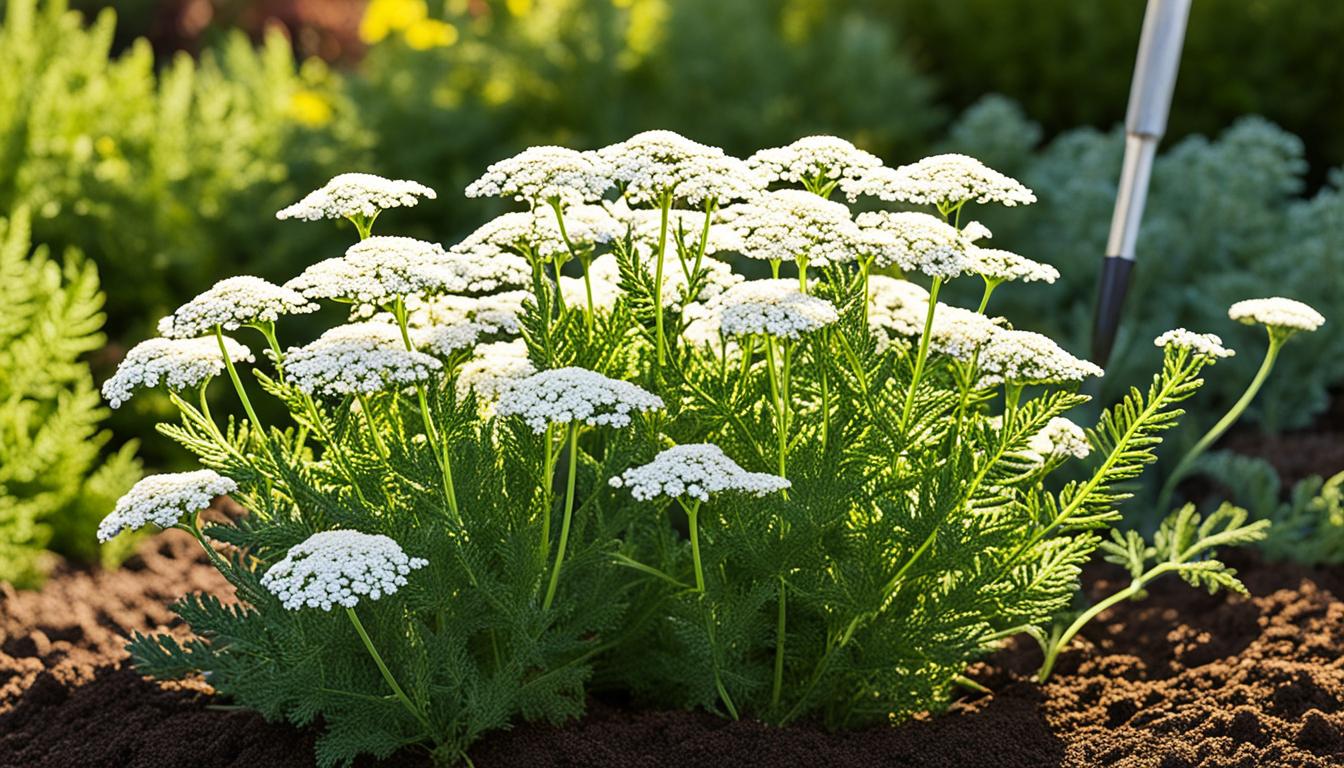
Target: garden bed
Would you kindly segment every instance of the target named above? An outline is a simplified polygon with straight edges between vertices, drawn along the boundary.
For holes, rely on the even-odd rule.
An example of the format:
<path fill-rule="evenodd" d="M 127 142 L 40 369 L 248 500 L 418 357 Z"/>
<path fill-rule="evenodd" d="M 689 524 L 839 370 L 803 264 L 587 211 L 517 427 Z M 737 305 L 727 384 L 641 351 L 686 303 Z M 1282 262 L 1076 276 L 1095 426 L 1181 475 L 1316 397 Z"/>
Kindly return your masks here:
<path fill-rule="evenodd" d="M 935 766 L 1327 766 L 1344 764 L 1344 622 L 1344 574 L 1246 561 L 1239 564 L 1253 598 L 1210 597 L 1173 580 L 1159 583 L 1150 599 L 1103 614 L 1061 658 L 1055 677 L 1042 688 L 1029 680 L 1040 654 L 1030 641 L 1018 641 L 970 673 L 994 693 L 964 695 L 946 715 L 895 727 L 835 736 L 807 726 L 778 731 L 750 722 L 731 723 L 703 714 L 633 711 L 608 701 L 594 701 L 587 719 L 565 728 L 525 726 L 487 738 L 472 751 L 476 766 L 685 766 L 689 765 L 852 766 L 886 765 Z M 0 591 L 0 766 L 119 768 L 311 766 L 313 736 L 213 702 L 205 685 L 159 686 L 127 670 L 121 645 L 127 632 L 176 626 L 166 605 L 188 590 L 221 590 L 221 580 L 184 533 L 170 532 L 143 542 L 139 554 L 119 573 L 60 570 L 41 592 Z M 1111 592 L 1113 572 L 1090 573 L 1093 593 Z M 415 767 L 420 760 L 409 755 L 386 764 Z"/>

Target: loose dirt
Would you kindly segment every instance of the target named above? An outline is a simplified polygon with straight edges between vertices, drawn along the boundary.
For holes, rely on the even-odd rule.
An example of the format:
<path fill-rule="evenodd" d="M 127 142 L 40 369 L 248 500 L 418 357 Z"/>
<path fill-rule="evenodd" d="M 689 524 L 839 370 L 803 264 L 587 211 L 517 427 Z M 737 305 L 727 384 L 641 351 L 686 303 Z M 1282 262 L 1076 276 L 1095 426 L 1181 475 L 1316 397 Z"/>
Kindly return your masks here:
<path fill-rule="evenodd" d="M 691 766 L 890 766 L 968 767 L 1117 766 L 1121 768 L 1344 766 L 1344 635 L 1344 574 L 1248 561 L 1241 563 L 1252 598 L 1211 597 L 1176 581 L 1157 583 L 1149 600 L 1110 610 L 1062 656 L 1053 679 L 1042 687 L 1030 679 L 1040 654 L 1030 641 L 1015 642 L 969 673 L 994 693 L 964 695 L 945 715 L 855 733 L 833 734 L 807 726 L 778 730 L 752 722 L 731 723 L 698 713 L 634 711 L 609 701 L 594 701 L 586 719 L 562 728 L 524 725 L 486 738 L 471 754 L 477 767 L 574 768 L 687 768 Z M 273 723 L 214 699 L 204 683 L 163 686 L 142 679 L 127 667 L 122 642 L 133 629 L 187 632 L 165 607 L 184 592 L 224 587 L 187 536 L 172 532 L 147 540 L 126 569 L 113 573 L 62 569 L 41 591 L 17 593 L 0 585 L 0 766 L 33 768 L 284 768 L 313 765 L 311 732 Z M 1088 576 L 1094 597 L 1115 590 L 1114 573 L 1103 569 Z M 421 755 L 408 753 L 381 765 L 413 768 L 424 765 Z"/>

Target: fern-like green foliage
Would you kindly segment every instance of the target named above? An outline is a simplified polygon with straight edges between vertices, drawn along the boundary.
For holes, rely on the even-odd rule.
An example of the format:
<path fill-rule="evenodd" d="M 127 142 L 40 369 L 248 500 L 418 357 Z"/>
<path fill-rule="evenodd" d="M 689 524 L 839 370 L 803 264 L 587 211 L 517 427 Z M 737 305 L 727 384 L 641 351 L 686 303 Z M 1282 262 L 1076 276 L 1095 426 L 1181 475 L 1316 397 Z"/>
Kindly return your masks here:
<path fill-rule="evenodd" d="M 1275 469 L 1266 460 L 1227 452 L 1218 452 L 1205 457 L 1196 464 L 1196 471 L 1212 479 L 1255 517 L 1273 524 L 1260 548 L 1269 559 L 1295 562 L 1311 566 L 1344 564 L 1344 472 L 1326 479 L 1316 476 L 1306 478 L 1293 485 L 1284 500 L 1281 484 Z"/>
<path fill-rule="evenodd" d="M 116 15 L 109 7 L 90 19 L 68 9 L 67 0 L 10 0 L 0 13 L 0 69 L 7 74 L 0 84 L 0 211 L 23 205 L 32 210 L 35 239 L 59 250 L 75 246 L 97 263 L 105 282 L 123 287 L 108 298 L 109 332 L 114 338 L 141 334 L 201 278 L 217 279 L 238 270 L 260 273 L 300 265 L 315 242 L 238 212 L 260 200 L 278 206 L 322 175 L 335 144 L 349 157 L 364 141 L 351 121 L 338 84 L 318 61 L 297 68 L 290 44 L 278 31 L 268 35 L 259 49 L 240 32 L 230 34 L 196 60 L 183 53 L 160 67 L 148 42 L 140 39 L 119 55 L 112 54 Z M 248 240 L 264 233 L 275 249 L 260 260 Z"/>
<path fill-rule="evenodd" d="M 203 346 L 179 339 L 189 362 L 224 346 L 225 317 L 238 321 L 237 335 L 272 351 L 250 376 L 219 360 L 247 413 L 263 394 L 284 418 L 222 420 L 208 408 L 209 376 L 182 378 L 171 395 L 182 418 L 159 429 L 233 483 L 249 516 L 199 531 L 194 514 L 180 518 L 236 588 L 239 603 L 194 594 L 176 608 L 197 637 L 136 636 L 129 649 L 142 671 L 164 678 L 204 671 L 220 693 L 273 719 L 326 724 L 317 749 L 323 767 L 420 744 L 440 763 L 458 762 L 481 734 L 521 719 L 561 721 L 582 712 L 588 686 L 616 688 L 661 706 L 695 707 L 781 725 L 807 719 L 840 728 L 897 720 L 942 707 L 967 666 L 1015 634 L 1045 635 L 1077 595 L 1079 572 L 1118 517 L 1116 509 L 1195 393 L 1213 356 L 1175 342 L 1151 353 L 1163 363 L 1147 388 L 1131 390 L 1087 432 L 1063 417 L 1087 401 L 1077 383 L 1094 368 L 1057 347 L 1034 348 L 1002 318 L 968 320 L 963 354 L 931 341 L 936 318 L 956 310 L 924 298 L 910 306 L 912 333 L 893 340 L 870 324 L 877 305 L 870 242 L 857 229 L 808 227 L 779 243 L 775 268 L 792 277 L 731 287 L 708 242 L 766 210 L 695 200 L 673 186 L 642 197 L 626 187 L 581 212 L 560 197 L 531 200 L 532 212 L 511 214 L 486 253 L 517 265 L 511 285 L 525 296 L 507 322 L 486 312 L 506 295 L 442 294 L 433 275 L 482 269 L 474 249 L 411 257 L 397 239 L 368 240 L 361 246 L 406 260 L 374 265 L 352 250 L 339 265 L 357 284 L 314 294 L 378 303 L 355 311 L 385 325 L 344 327 L 334 338 L 360 338 L 372 346 L 322 357 L 322 342 L 286 351 L 291 319 L 262 316 L 277 286 L 256 286 L 256 296 L 207 292 L 181 309 L 172 325 L 214 315 Z M 282 603 L 274 579 L 315 535 L 339 530 L 384 535 L 419 564 L 395 590 L 353 590 L 342 605 Z M 1183 513 L 1137 554 L 1204 586 L 1233 585 L 1209 550 L 1249 539 L 1243 519 L 1222 511 L 1202 523 Z M 766 182 L 712 150 L 663 134 L 670 171 L 622 181 L 656 185 L 721 173 L 748 187 Z M 469 319 L 479 334 L 475 352 L 442 351 L 432 377 L 409 376 L 429 334 L 460 330 Z M 924 241 L 910 248 L 982 269 L 951 205 L 942 206 L 942 251 Z M 537 174 L 560 186 L 608 167 L 576 152 L 562 159 L 500 173 Z M 800 190 L 755 201 L 790 200 L 844 214 L 843 205 L 822 200 L 836 185 L 809 176 Z M 730 465 L 661 467 L 670 447 L 719 450 Z M 981 361 L 1001 342 L 1027 354 L 1040 375 Z M 824 245 L 853 251 L 849 262 L 812 263 L 808 249 Z M 734 309 L 774 323 L 756 329 L 731 320 Z M 638 159 L 642 138 L 607 150 Z M 512 378 L 484 387 L 481 370 L 507 371 Z M 654 465 L 656 488 L 631 470 Z M 131 494 L 138 515 L 156 502 Z M 349 564 L 322 561 L 325 574 Z"/>
<path fill-rule="evenodd" d="M 0 579 L 27 586 L 41 579 L 44 551 L 49 548 L 86 562 L 99 560 L 100 553 L 92 534 L 97 523 L 139 475 L 130 442 L 105 460 L 99 456 L 111 436 L 99 427 L 106 414 L 83 356 L 102 345 L 102 296 L 95 267 L 72 251 L 61 261 L 53 260 L 45 247 L 31 248 L 28 211 L 21 209 L 0 223 L 0 285 L 6 286 L 5 300 L 0 303 Z M 127 549 L 124 541 L 101 553 L 110 563 Z"/>

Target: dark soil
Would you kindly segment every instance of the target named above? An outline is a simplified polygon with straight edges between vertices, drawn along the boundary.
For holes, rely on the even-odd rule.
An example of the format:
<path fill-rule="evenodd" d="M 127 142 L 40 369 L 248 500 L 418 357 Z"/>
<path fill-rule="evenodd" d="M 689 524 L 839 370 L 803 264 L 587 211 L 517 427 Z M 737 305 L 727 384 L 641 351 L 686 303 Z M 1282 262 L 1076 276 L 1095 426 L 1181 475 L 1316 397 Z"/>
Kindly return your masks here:
<path fill-rule="evenodd" d="M 1031 641 L 1016 642 L 970 673 L 994 693 L 965 695 L 945 715 L 857 733 L 832 734 L 805 726 L 778 731 L 752 722 L 731 723 L 698 713 L 633 711 L 597 700 L 585 720 L 564 728 L 524 726 L 486 738 L 472 753 L 477 768 L 772 766 L 928 766 L 967 767 L 1118 766 L 1133 768 L 1309 766 L 1344 766 L 1344 603 L 1344 574 L 1243 562 L 1251 599 L 1212 597 L 1174 581 L 1157 584 L 1150 599 L 1105 613 L 1062 657 L 1053 680 L 1041 687 L 1029 679 L 1040 657 Z M 165 606 L 187 590 L 220 590 L 224 585 L 185 535 L 172 532 L 147 540 L 126 569 L 113 573 L 59 571 L 42 591 L 18 593 L 0 585 L 0 766 L 7 768 L 283 768 L 312 765 L 312 734 L 220 706 L 204 683 L 159 686 L 127 669 L 121 643 L 130 630 L 168 629 L 185 633 Z M 1105 594 L 1116 587 L 1106 570 L 1091 578 L 1093 594 Z M 384 766 L 422 766 L 419 755 L 407 755 Z"/>

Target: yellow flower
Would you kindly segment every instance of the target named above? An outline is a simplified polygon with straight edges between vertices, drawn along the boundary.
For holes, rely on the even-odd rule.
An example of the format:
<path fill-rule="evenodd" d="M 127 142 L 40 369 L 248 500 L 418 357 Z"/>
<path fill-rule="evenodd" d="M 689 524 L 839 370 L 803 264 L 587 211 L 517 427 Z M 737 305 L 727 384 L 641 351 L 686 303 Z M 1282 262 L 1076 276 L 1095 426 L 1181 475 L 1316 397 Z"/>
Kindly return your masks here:
<path fill-rule="evenodd" d="M 311 89 L 301 89 L 294 92 L 290 100 L 289 113 L 298 123 L 310 127 L 319 127 L 328 123 L 333 117 L 333 108 L 325 96 Z"/>
<path fill-rule="evenodd" d="M 458 40 L 459 34 L 457 28 L 452 24 L 432 19 L 426 19 L 415 22 L 404 31 L 405 43 L 414 50 L 426 50 L 431 48 L 452 46 Z"/>
<path fill-rule="evenodd" d="M 371 0 L 361 21 L 359 33 L 362 41 L 371 45 L 381 41 L 394 31 L 407 30 L 428 17 L 428 8 L 425 0 Z"/>
<path fill-rule="evenodd" d="M 506 0 L 506 7 L 510 14 L 515 17 L 520 17 L 525 16 L 531 12 L 533 4 L 531 0 Z"/>

